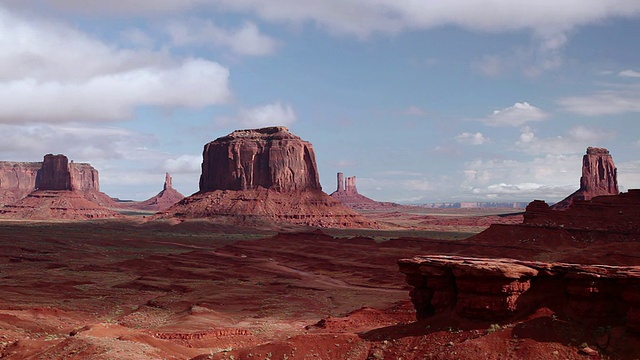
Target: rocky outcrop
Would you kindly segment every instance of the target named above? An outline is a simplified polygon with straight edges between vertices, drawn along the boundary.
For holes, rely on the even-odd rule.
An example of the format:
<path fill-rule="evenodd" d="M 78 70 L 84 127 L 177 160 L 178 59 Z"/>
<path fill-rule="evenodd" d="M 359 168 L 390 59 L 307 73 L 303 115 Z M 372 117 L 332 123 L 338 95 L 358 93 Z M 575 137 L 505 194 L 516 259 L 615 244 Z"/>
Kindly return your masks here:
<path fill-rule="evenodd" d="M 13 190 L 28 192 L 25 196 L 7 203 L 0 210 L 0 217 L 9 218 L 44 220 L 53 219 L 88 219 L 117 217 L 119 214 L 104 207 L 100 202 L 110 205 L 114 203 L 107 195 L 99 192 L 98 171 L 89 164 L 69 162 L 65 155 L 58 155 L 46 154 L 42 163 L 26 163 L 27 165 L 14 166 L 12 170 L 5 173 L 12 175 L 21 174 L 23 181 L 12 182 Z"/>
<path fill-rule="evenodd" d="M 544 201 L 533 201 L 526 209 L 523 223 L 514 225 L 493 225 L 483 232 L 465 240 L 466 245 L 482 247 L 489 252 L 491 248 L 514 249 L 528 247 L 537 248 L 539 252 L 549 252 L 551 248 L 571 255 L 558 262 L 541 262 L 518 259 L 445 256 L 430 255 L 399 260 L 400 270 L 405 274 L 407 283 L 413 287 L 410 295 L 416 309 L 418 318 L 425 318 L 439 312 L 451 310 L 461 317 L 488 320 L 499 320 L 518 315 L 524 315 L 540 307 L 549 307 L 556 313 L 605 325 L 626 323 L 629 328 L 640 331 L 640 262 L 635 255 L 630 255 L 621 262 L 594 254 L 589 248 L 597 248 L 612 254 L 611 246 L 627 248 L 629 242 L 640 242 L 640 190 L 631 190 L 624 194 L 594 197 L 590 200 L 574 199 L 570 207 L 563 211 L 552 210 Z"/>
<path fill-rule="evenodd" d="M 66 190 L 36 190 L 14 204 L 6 205 L 0 209 L 0 217 L 14 219 L 45 220 L 59 219 L 70 220 L 83 220 L 96 219 L 115 218 L 121 215 L 116 212 L 87 199 L 85 192 Z"/>
<path fill-rule="evenodd" d="M 627 192 L 616 195 L 602 196 L 595 197 L 590 200 L 573 200 L 571 206 L 562 212 L 556 211 L 545 202 L 540 200 L 533 201 L 527 206 L 524 216 L 524 225 L 560 229 L 590 230 L 604 231 L 612 233 L 640 233 L 640 196 L 640 189 L 632 189 Z"/>
<path fill-rule="evenodd" d="M 376 225 L 322 192 L 313 148 L 311 144 L 290 133 L 286 127 L 271 127 L 262 129 L 238 130 L 205 145 L 203 153 L 202 174 L 200 178 L 200 191 L 184 199 L 156 217 L 161 218 L 209 218 L 218 222 L 239 226 L 280 226 L 284 224 L 291 224 L 318 227 L 376 227 Z"/>
<path fill-rule="evenodd" d="M 405 274 L 407 283 L 414 288 L 409 292 L 419 320 L 442 312 L 451 311 L 464 318 L 500 321 L 517 315 L 521 316 L 543 306 L 551 308 L 558 314 L 587 322 L 610 325 L 625 324 L 632 330 L 640 330 L 640 266 L 630 267 L 537 262 L 508 259 L 495 259 L 432 255 L 398 260 L 400 271 Z"/>
<path fill-rule="evenodd" d="M 151 211 L 159 211 L 166 210 L 186 197 L 174 188 L 173 188 L 171 175 L 167 172 L 165 175 L 165 180 L 163 190 L 153 197 L 147 200 L 139 202 L 135 202 L 121 203 L 120 206 L 132 209 Z"/>
<path fill-rule="evenodd" d="M 66 156 L 60 154 L 56 155 L 50 154 L 44 155 L 44 160 L 41 167 L 37 173 L 35 188 L 39 190 L 73 190 L 71 179 L 71 173 L 69 168 L 68 159 Z"/>
<path fill-rule="evenodd" d="M 315 158 L 315 154 L 312 145 L 289 132 L 286 127 L 270 127 L 261 129 L 239 130 L 205 145 L 203 153 L 202 174 L 200 180 L 200 192 L 206 192 L 218 190 L 254 190 L 260 187 L 281 192 L 289 192 L 313 190 L 321 190 Z"/>
<path fill-rule="evenodd" d="M 556 210 L 565 210 L 576 200 L 589 200 L 596 196 L 607 195 L 615 195 L 619 193 L 617 178 L 617 169 L 608 150 L 603 148 L 588 147 L 586 153 L 583 157 L 582 168 L 582 175 L 580 181 L 580 188 L 575 192 L 553 206 L 552 208 Z"/>
<path fill-rule="evenodd" d="M 355 176 L 345 178 L 343 173 L 340 171 L 337 175 L 337 190 L 329 195 L 343 204 L 352 209 L 365 210 L 384 209 L 393 207 L 394 208 L 402 207 L 402 205 L 386 202 L 380 202 L 376 201 L 358 193 Z"/>
<path fill-rule="evenodd" d="M 26 196 L 35 189 L 35 185 L 37 172 L 41 167 L 41 163 L 35 162 L 6 162 L 0 162 L 0 206 L 7 204 L 12 204 Z"/>
<path fill-rule="evenodd" d="M 98 171 L 88 163 L 80 163 L 68 162 L 67 156 L 47 154 L 42 162 L 0 162 L 0 206 L 7 204 L 12 204 L 25 197 L 36 189 L 47 190 L 70 190 L 99 192 L 99 178 Z"/>

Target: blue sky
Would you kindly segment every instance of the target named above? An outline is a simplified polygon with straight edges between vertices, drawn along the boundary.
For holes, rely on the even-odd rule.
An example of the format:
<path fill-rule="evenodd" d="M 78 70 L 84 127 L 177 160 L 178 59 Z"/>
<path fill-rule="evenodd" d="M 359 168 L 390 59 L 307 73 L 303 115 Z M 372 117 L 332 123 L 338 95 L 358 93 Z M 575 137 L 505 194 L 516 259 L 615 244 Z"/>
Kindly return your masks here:
<path fill-rule="evenodd" d="M 559 200 L 578 188 L 582 155 L 588 146 L 607 147 L 615 158 L 622 190 L 640 187 L 640 36 L 640 3 L 636 0 L 563 1 L 535 0 L 468 1 L 322 0 L 311 2 L 288 0 L 152 0 L 99 2 L 70 0 L 0 0 L 0 132 L 0 160 L 40 161 L 45 153 L 62 153 L 77 161 L 89 162 L 100 171 L 102 191 L 122 199 L 145 199 L 160 191 L 166 170 L 174 176 L 174 186 L 186 195 L 197 191 L 203 145 L 236 129 L 283 125 L 314 145 L 324 191 L 334 191 L 336 171 L 358 177 L 359 192 L 376 200 L 406 202 L 508 201 Z"/>

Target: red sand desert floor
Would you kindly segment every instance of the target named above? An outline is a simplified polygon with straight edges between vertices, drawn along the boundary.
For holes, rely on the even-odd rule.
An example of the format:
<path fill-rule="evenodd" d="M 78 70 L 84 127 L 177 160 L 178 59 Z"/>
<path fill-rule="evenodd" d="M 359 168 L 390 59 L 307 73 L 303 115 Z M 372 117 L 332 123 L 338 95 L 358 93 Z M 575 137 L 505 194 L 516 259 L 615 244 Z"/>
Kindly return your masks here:
<path fill-rule="evenodd" d="M 559 260 L 587 250 L 571 244 L 558 244 L 562 251 L 547 251 L 544 244 L 471 244 L 461 240 L 432 240 L 411 238 L 379 242 L 342 231 L 339 239 L 320 233 L 278 235 L 274 233 L 217 228 L 204 223 L 195 222 L 172 226 L 161 224 L 140 225 L 122 221 L 44 223 L 0 222 L 0 357 L 10 359 L 583 359 L 585 346 L 598 352 L 590 358 L 640 359 L 639 338 L 618 327 L 584 328 L 545 309 L 511 323 L 471 322 L 445 313 L 417 323 L 404 280 L 396 265 L 397 259 L 428 253 L 443 253 L 492 256 L 518 256 Z M 618 263 L 637 262 L 621 256 L 630 251 L 603 243 L 590 247 L 590 256 L 599 250 Z M 377 237 L 387 237 L 390 233 L 378 232 Z"/>

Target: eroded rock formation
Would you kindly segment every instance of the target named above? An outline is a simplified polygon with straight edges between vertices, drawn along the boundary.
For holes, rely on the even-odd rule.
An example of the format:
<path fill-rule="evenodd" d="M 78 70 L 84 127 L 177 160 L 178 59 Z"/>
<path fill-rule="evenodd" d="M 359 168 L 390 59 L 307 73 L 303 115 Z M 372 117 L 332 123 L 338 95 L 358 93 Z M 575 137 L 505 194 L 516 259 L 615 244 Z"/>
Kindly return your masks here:
<path fill-rule="evenodd" d="M 79 163 L 69 162 L 66 156 L 47 154 L 42 162 L 0 162 L 0 206 L 7 204 L 12 204 L 25 197 L 36 189 L 47 190 L 70 190 L 99 192 L 99 175 L 97 170 L 88 163 Z"/>
<path fill-rule="evenodd" d="M 401 205 L 392 203 L 376 201 L 358 193 L 355 176 L 345 178 L 343 173 L 339 172 L 337 175 L 337 190 L 329 195 L 348 207 L 355 209 L 378 209 L 392 207 L 401 207 Z"/>
<path fill-rule="evenodd" d="M 0 206 L 14 203 L 23 198 L 35 189 L 35 185 L 37 172 L 41 167 L 41 163 L 35 162 L 0 162 Z"/>
<path fill-rule="evenodd" d="M 139 202 L 133 202 L 121 204 L 121 206 L 134 209 L 150 211 L 160 211 L 165 210 L 186 197 L 174 188 L 173 188 L 171 175 L 167 172 L 165 175 L 165 180 L 163 190 L 153 197 L 147 200 Z"/>
<path fill-rule="evenodd" d="M 254 190 L 260 187 L 285 192 L 316 190 L 322 190 L 319 180 L 314 151 L 312 145 L 289 132 L 286 127 L 270 127 L 261 129 L 243 130 L 238 130 L 205 145 L 203 153 L 202 174 L 200 180 L 200 192 L 205 192 L 219 190 Z"/>
<path fill-rule="evenodd" d="M 475 246 L 498 247 L 532 246 L 547 249 L 563 249 L 573 255 L 562 262 L 529 261 L 521 259 L 489 258 L 446 256 L 420 256 L 399 261 L 400 269 L 406 276 L 407 283 L 414 287 L 410 294 L 419 318 L 425 318 L 441 311 L 451 310 L 460 316 L 473 319 L 498 320 L 527 313 L 541 307 L 552 308 L 554 312 L 578 319 L 623 324 L 635 330 L 640 330 L 640 262 L 633 256 L 623 262 L 625 266 L 603 257 L 590 255 L 589 247 L 622 246 L 626 243 L 640 241 L 640 190 L 631 190 L 627 193 L 595 197 L 590 200 L 574 200 L 569 208 L 563 211 L 552 210 L 544 201 L 534 201 L 527 207 L 522 225 L 492 225 L 485 231 L 466 240 Z M 582 250 L 576 252 L 574 246 Z"/>
<path fill-rule="evenodd" d="M 238 130 L 205 145 L 204 150 L 199 192 L 180 201 L 158 217 L 163 218 L 210 218 L 220 222 L 236 225 L 267 226 L 285 223 L 318 227 L 375 227 L 376 225 L 322 192 L 312 144 L 290 133 L 286 127 L 270 127 L 261 129 Z"/>
<path fill-rule="evenodd" d="M 603 148 L 588 147 L 586 153 L 583 157 L 582 168 L 582 175 L 580 181 L 580 188 L 575 192 L 553 206 L 554 210 L 563 210 L 568 208 L 574 200 L 588 200 L 596 196 L 607 195 L 615 195 L 619 193 L 617 178 L 617 169 L 608 150 Z"/>
<path fill-rule="evenodd" d="M 410 294 L 420 320 L 445 311 L 452 311 L 464 318 L 499 321 L 516 315 L 523 315 L 543 306 L 552 308 L 556 313 L 587 322 L 606 322 L 610 325 L 626 324 L 631 329 L 640 331 L 640 266 L 630 267 L 537 262 L 508 259 L 495 259 L 432 255 L 399 260 L 400 271 L 405 274 L 407 283 L 413 287 Z"/>
<path fill-rule="evenodd" d="M 56 155 L 46 154 L 42 163 L 27 163 L 40 165 L 23 165 L 6 172 L 11 175 L 21 173 L 24 181 L 18 181 L 11 184 L 18 187 L 13 191 L 29 191 L 26 196 L 6 204 L 0 210 L 0 216 L 7 218 L 32 219 L 44 220 L 51 219 L 88 219 L 114 217 L 118 216 L 117 213 L 100 205 L 100 201 L 112 204 L 113 202 L 107 195 L 99 192 L 98 172 L 90 164 L 81 164 L 69 163 L 68 158 L 62 154 Z"/>

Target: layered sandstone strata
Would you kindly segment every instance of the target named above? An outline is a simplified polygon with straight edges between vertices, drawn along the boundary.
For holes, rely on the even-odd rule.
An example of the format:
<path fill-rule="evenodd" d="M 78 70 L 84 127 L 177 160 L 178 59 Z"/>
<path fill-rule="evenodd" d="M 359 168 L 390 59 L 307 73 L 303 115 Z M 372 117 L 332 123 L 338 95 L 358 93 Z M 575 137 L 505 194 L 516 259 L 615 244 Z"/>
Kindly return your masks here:
<path fill-rule="evenodd" d="M 99 204 L 100 201 L 111 204 L 114 202 L 105 194 L 99 192 L 98 177 L 97 171 L 88 164 L 80 164 L 70 163 L 65 155 L 57 155 L 47 154 L 42 163 L 35 163 L 40 165 L 29 180 L 33 179 L 34 183 L 17 183 L 18 189 L 31 190 L 25 197 L 6 205 L 0 209 L 0 216 L 7 218 L 44 220 L 55 219 L 88 219 L 116 217 L 120 214 Z M 33 170 L 34 166 L 22 168 L 24 169 Z"/>
<path fill-rule="evenodd" d="M 203 153 L 202 174 L 200 180 L 200 192 L 205 192 L 219 190 L 253 190 L 259 187 L 284 192 L 322 190 L 319 179 L 313 147 L 310 143 L 289 132 L 286 127 L 269 127 L 260 129 L 244 130 L 238 130 L 205 145 Z"/>
<path fill-rule="evenodd" d="M 310 143 L 289 132 L 286 127 L 270 127 L 260 129 L 238 130 L 205 145 L 203 153 L 202 173 L 200 179 L 200 191 L 184 199 L 159 216 L 163 218 L 210 218 L 220 222 L 236 225 L 265 226 L 272 224 L 292 224 L 319 227 L 372 227 L 376 225 L 322 192 L 319 180 L 314 150 Z"/>
<path fill-rule="evenodd" d="M 42 162 L 0 162 L 0 206 L 15 203 L 37 189 L 46 190 L 71 190 L 93 192 L 99 192 L 99 175 L 97 170 L 88 163 L 80 163 L 68 162 L 67 156 L 47 154 Z"/>
<path fill-rule="evenodd" d="M 580 181 L 580 188 L 575 192 L 553 206 L 554 210 L 565 210 L 576 200 L 589 200 L 596 196 L 607 195 L 615 195 L 619 193 L 619 189 L 617 179 L 617 170 L 612 157 L 607 149 L 602 148 L 588 147 L 586 153 L 583 157 L 582 166 L 582 175 Z"/>
<path fill-rule="evenodd" d="M 598 323 L 623 324 L 633 330 L 640 330 L 640 266 L 587 265 L 564 263 L 549 263 L 508 259 L 495 259 L 431 255 L 398 260 L 400 271 L 405 274 L 407 283 L 414 288 L 409 292 L 419 320 L 441 312 L 452 311 L 463 318 L 490 320 L 501 320 L 518 315 L 525 315 L 542 306 L 553 308 L 557 313 L 579 320 Z"/>

